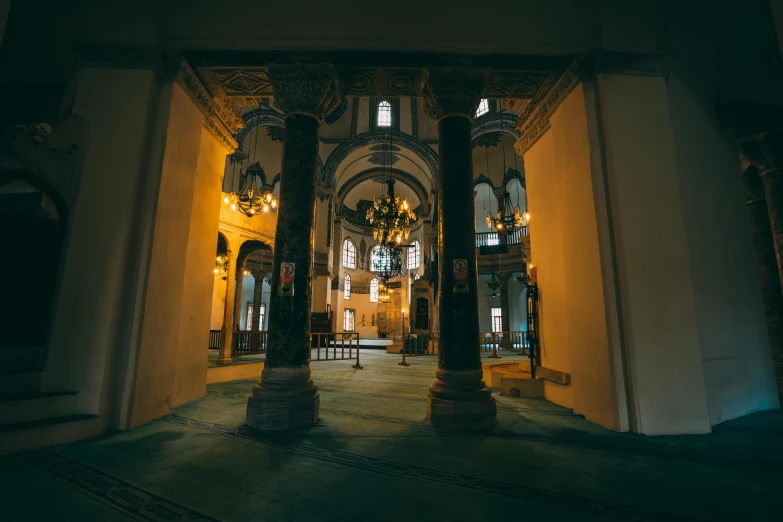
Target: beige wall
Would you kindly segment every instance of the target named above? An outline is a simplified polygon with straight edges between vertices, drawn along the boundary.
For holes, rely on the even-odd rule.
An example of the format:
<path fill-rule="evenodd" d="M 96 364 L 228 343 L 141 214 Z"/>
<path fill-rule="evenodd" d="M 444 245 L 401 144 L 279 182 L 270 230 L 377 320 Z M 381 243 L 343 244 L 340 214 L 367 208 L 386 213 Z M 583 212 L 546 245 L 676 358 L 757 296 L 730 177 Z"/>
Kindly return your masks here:
<path fill-rule="evenodd" d="M 216 251 L 218 224 L 221 201 L 221 189 L 226 150 L 211 134 L 202 130 L 197 166 L 193 179 L 194 193 L 190 223 L 184 279 L 183 302 L 179 323 L 179 333 L 174 390 L 174 406 L 195 400 L 205 394 L 207 359 L 204 355 L 208 343 L 212 287 L 215 279 L 212 271 Z"/>

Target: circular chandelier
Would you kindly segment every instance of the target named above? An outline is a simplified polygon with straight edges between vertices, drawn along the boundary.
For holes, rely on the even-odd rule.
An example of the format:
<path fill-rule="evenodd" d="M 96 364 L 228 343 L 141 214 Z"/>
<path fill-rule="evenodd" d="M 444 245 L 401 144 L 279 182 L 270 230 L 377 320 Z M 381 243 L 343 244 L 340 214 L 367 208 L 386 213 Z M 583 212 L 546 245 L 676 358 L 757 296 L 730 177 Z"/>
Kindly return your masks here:
<path fill-rule="evenodd" d="M 256 163 L 248 167 L 244 176 L 240 168 L 240 188 L 239 192 L 232 192 L 224 197 L 224 203 L 230 206 L 231 210 L 235 211 L 239 210 L 249 217 L 253 217 L 257 213 L 261 212 L 265 213 L 277 207 L 277 199 L 269 190 L 262 192 L 259 187 L 257 180 L 259 176 L 263 171 L 260 166 L 260 163 Z M 241 183 L 244 177 L 245 182 Z"/>
<path fill-rule="evenodd" d="M 403 259 L 402 248 L 391 246 L 380 245 L 378 249 L 374 252 L 374 259 L 371 259 L 371 271 L 378 275 L 381 282 L 386 283 L 390 279 L 404 275 L 405 268 L 405 264 Z"/>
<path fill-rule="evenodd" d="M 528 212 L 521 213 L 518 207 L 514 207 L 508 192 L 504 192 L 503 203 L 503 208 L 496 209 L 496 217 L 492 217 L 487 211 L 485 219 L 488 227 L 493 228 L 500 232 L 504 231 L 510 234 L 526 226 L 530 216 Z"/>
<path fill-rule="evenodd" d="M 410 230 L 410 224 L 417 219 L 407 200 L 394 194 L 394 180 L 390 178 L 387 182 L 388 190 L 387 195 L 374 198 L 373 204 L 367 211 L 366 218 L 373 227 L 373 237 L 380 244 L 386 246 L 398 245 L 409 238 Z"/>

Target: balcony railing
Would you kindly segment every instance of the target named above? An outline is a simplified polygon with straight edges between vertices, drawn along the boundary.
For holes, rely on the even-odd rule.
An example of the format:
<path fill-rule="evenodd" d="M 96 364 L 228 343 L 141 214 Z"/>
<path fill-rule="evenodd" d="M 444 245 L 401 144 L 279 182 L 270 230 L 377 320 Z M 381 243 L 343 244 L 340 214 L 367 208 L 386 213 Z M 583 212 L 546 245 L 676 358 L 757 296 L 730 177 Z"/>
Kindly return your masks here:
<path fill-rule="evenodd" d="M 483 246 L 495 246 L 500 245 L 500 233 L 495 232 L 476 233 L 476 247 L 479 248 Z M 521 242 L 523 237 L 527 237 L 528 233 L 527 225 L 511 234 L 506 235 L 506 245 L 513 245 Z"/>

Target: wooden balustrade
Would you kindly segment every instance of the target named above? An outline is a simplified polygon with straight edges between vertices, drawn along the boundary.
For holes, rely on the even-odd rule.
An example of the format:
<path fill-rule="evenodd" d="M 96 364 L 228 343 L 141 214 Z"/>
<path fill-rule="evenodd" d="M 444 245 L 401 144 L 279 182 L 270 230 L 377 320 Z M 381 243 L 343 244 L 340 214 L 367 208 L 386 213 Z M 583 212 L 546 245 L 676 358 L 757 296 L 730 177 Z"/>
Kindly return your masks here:
<path fill-rule="evenodd" d="M 256 331 L 240 330 L 233 333 L 233 338 L 232 357 L 236 356 L 260 354 L 267 352 L 267 331 Z"/>
<path fill-rule="evenodd" d="M 210 330 L 209 339 L 209 349 L 220 349 L 222 340 L 222 330 Z"/>
<path fill-rule="evenodd" d="M 406 357 L 426 356 L 438 354 L 438 338 L 430 332 L 425 333 L 405 333 L 402 338 L 403 344 L 401 351 L 402 355 L 402 361 L 397 364 L 404 366 L 410 366 L 406 361 Z"/>
<path fill-rule="evenodd" d="M 500 358 L 497 352 L 515 352 L 519 355 L 527 355 L 530 345 L 528 338 L 528 332 L 524 331 L 508 331 L 504 332 L 480 332 L 480 350 L 485 353 L 492 352 L 491 358 Z"/>
<path fill-rule="evenodd" d="M 364 368 L 360 365 L 360 349 L 359 344 L 360 338 L 358 332 L 329 332 L 327 333 L 315 332 L 311 334 L 311 340 L 310 361 L 324 361 L 347 360 L 356 359 L 356 364 L 352 367 L 358 369 Z"/>

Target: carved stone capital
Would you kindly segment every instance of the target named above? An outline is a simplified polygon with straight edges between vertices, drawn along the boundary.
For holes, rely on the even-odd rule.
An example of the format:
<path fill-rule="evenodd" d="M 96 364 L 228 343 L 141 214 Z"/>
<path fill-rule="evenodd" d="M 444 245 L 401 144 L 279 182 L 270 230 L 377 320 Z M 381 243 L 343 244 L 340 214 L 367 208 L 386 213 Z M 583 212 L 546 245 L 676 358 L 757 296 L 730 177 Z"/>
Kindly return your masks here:
<path fill-rule="evenodd" d="M 769 132 L 764 132 L 754 137 L 741 140 L 738 142 L 741 156 L 743 162 L 747 162 L 758 170 L 758 173 L 762 176 L 771 171 L 783 168 L 783 129 L 779 129 Z"/>
<path fill-rule="evenodd" d="M 484 70 L 453 68 L 434 68 L 426 70 L 423 76 L 422 91 L 424 109 L 430 117 L 437 121 L 447 116 L 456 115 L 464 116 L 472 120 L 475 116 L 475 113 L 485 88 L 488 76 Z"/>
<path fill-rule="evenodd" d="M 315 65 L 291 64 L 282 65 L 270 64 L 268 70 L 268 77 L 274 91 L 275 104 L 287 115 L 300 114 L 311 116 L 320 122 L 339 105 L 341 99 L 338 79 L 335 70 L 331 64 L 323 63 Z"/>
<path fill-rule="evenodd" d="M 754 166 L 750 165 L 742 171 L 742 179 L 748 203 L 765 199 L 765 191 L 762 179 L 757 169 Z"/>

